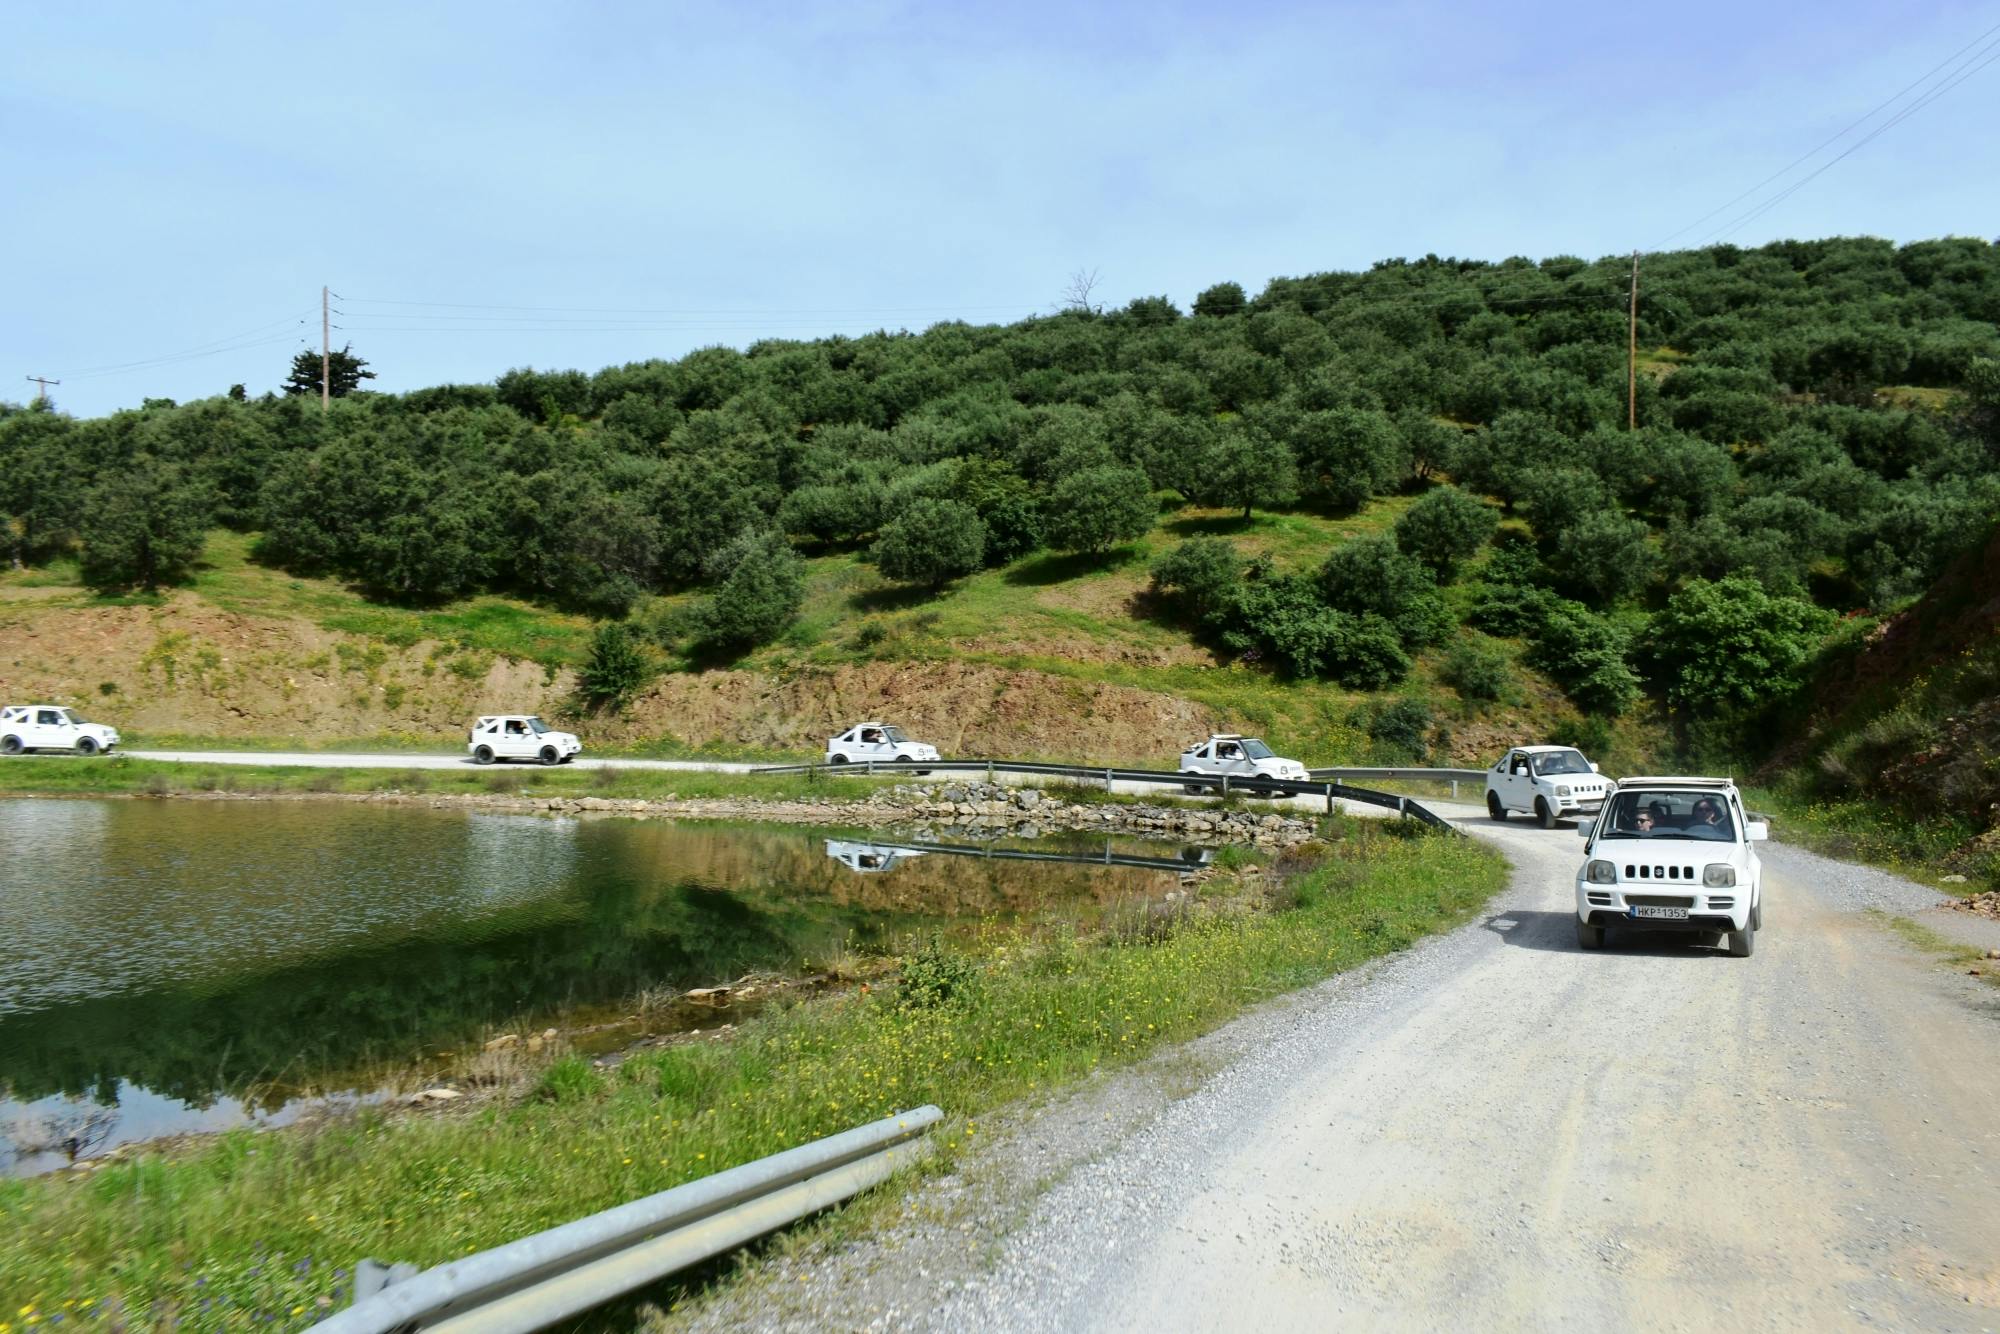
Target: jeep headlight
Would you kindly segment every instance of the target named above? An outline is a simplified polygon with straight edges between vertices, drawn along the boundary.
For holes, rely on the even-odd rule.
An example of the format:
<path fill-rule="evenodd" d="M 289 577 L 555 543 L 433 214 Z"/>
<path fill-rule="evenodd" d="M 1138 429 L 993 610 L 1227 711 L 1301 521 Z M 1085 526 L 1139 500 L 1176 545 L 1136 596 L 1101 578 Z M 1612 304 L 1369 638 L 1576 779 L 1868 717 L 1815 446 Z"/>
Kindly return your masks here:
<path fill-rule="evenodd" d="M 1585 878 L 1587 882 L 1595 884 L 1611 884 L 1616 882 L 1616 868 L 1612 862 L 1600 859 L 1592 859 L 1587 864 L 1585 870 Z"/>
<path fill-rule="evenodd" d="M 1567 785 L 1558 785 L 1555 790 L 1558 797 L 1567 797 L 1571 796 L 1571 788 Z"/>
<path fill-rule="evenodd" d="M 1737 883 L 1735 867 L 1727 864 L 1709 864 L 1704 868 L 1703 881 L 1704 886 L 1710 888 L 1733 888 Z"/>

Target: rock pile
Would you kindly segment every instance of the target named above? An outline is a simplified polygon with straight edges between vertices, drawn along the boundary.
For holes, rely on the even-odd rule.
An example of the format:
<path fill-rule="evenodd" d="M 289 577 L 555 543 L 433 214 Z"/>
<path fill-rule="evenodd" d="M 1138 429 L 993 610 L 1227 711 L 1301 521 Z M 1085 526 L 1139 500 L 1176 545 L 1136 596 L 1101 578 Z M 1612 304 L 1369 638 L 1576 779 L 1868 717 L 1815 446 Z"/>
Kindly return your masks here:
<path fill-rule="evenodd" d="M 1179 807 L 1127 803 L 1079 804 L 1052 798 L 1040 789 L 974 782 L 948 785 L 899 785 L 873 793 L 867 804 L 929 823 L 982 831 L 1040 829 L 1099 830 L 1161 836 L 1194 843 L 1249 843 L 1272 848 L 1287 848 L 1314 838 L 1315 826 L 1307 820 L 1282 815 L 1206 807 Z"/>

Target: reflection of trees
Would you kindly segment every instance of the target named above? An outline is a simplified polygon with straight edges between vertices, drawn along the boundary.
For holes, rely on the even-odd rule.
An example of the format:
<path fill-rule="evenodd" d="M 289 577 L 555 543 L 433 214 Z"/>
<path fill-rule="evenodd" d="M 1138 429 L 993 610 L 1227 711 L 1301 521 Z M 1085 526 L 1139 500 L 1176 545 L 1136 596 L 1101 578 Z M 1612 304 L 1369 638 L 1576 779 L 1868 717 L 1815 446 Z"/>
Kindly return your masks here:
<path fill-rule="evenodd" d="M 376 1060 L 396 1060 L 464 1040 L 488 1023 L 563 1006 L 618 1000 L 650 985 L 690 986 L 760 969 L 784 968 L 853 932 L 874 934 L 869 915 L 820 902 L 755 901 L 690 883 L 647 886 L 627 879 L 597 883 L 582 920 L 530 926 L 500 921 L 498 933 L 477 940 L 421 939 L 278 971 L 207 993 L 169 992 L 94 1000 L 0 1020 L 0 1079 L 11 1096 L 25 1101 L 58 1092 L 111 1102 L 120 1078 L 200 1107 L 264 1083 L 329 1083 Z"/>

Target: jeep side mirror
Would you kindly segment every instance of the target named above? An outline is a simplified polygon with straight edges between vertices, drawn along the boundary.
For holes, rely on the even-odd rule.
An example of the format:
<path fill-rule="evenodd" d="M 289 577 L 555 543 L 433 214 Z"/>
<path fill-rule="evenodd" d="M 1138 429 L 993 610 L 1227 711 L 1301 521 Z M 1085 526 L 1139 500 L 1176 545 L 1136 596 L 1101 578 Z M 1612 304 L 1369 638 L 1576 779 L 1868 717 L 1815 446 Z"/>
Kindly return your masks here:
<path fill-rule="evenodd" d="M 1579 822 L 1577 826 L 1577 832 L 1580 837 L 1587 839 L 1594 833 L 1595 820 L 1586 822 Z"/>
<path fill-rule="evenodd" d="M 1769 837 L 1769 823 L 1762 821 L 1754 821 L 1747 824 L 1747 836 L 1750 841 L 1767 841 Z"/>
<path fill-rule="evenodd" d="M 1590 762 L 1590 771 L 1595 774 L 1600 772 L 1599 764 L 1596 762 Z"/>

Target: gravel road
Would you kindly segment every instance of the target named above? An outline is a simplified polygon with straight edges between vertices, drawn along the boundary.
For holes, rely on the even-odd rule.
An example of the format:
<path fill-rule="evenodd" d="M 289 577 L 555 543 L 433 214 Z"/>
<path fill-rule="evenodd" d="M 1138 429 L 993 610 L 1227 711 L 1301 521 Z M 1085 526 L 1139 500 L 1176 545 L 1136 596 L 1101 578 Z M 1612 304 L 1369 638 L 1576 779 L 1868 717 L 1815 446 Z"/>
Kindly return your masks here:
<path fill-rule="evenodd" d="M 1517 872 L 1484 919 L 1372 967 L 1270 1005 L 1206 1039 L 999 1125 L 987 1147 L 854 1240 L 816 1242 L 766 1260 L 744 1281 L 664 1323 L 690 1327 L 1090 1330 L 1391 1328 L 1996 1329 L 2000 1317 L 2000 991 L 1942 968 L 1861 914 L 1869 906 L 1918 911 L 1934 891 L 1780 848 L 1767 861 L 1765 929 L 1750 960 L 1685 947 L 1671 937 L 1626 937 L 1601 954 L 1575 948 L 1570 903 L 1579 844 L 1572 830 L 1469 823 L 1504 850 Z"/>

